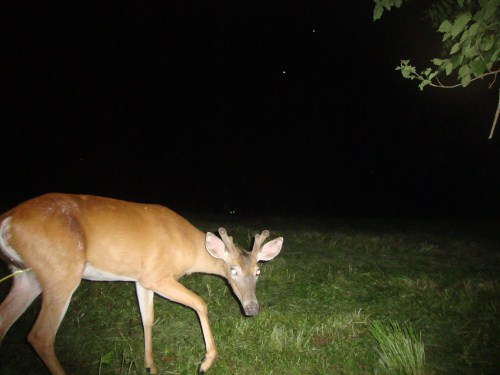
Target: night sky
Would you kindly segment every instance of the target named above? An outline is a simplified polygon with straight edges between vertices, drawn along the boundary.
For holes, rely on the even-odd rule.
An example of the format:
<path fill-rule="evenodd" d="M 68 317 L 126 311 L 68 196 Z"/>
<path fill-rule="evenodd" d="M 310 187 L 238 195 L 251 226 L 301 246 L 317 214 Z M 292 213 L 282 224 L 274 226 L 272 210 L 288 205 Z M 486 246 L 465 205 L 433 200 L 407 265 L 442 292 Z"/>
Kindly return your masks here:
<path fill-rule="evenodd" d="M 440 54 L 440 35 L 435 33 L 412 2 L 383 16 L 382 21 L 372 22 L 373 1 L 171 1 L 0 1 L 0 172 L 0 207 L 6 208 L 47 191 L 92 194 L 167 205 L 182 214 L 194 212 L 221 213 L 225 204 L 235 204 L 242 215 L 282 215 L 303 214 L 411 217 L 499 217 L 500 153 L 498 128 L 494 140 L 487 139 L 498 101 L 498 85 L 488 90 L 489 81 L 478 82 L 465 89 L 443 90 L 428 88 L 420 92 L 415 81 L 404 80 L 394 69 L 401 59 L 410 59 L 422 68 Z"/>

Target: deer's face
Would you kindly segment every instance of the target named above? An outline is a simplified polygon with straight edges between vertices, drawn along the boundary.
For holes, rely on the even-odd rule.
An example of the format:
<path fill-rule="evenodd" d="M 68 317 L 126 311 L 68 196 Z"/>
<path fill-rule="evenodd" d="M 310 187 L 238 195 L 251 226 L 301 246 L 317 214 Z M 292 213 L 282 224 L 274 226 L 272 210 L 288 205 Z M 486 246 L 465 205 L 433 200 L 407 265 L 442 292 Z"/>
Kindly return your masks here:
<path fill-rule="evenodd" d="M 252 252 L 247 252 L 236 247 L 233 242 L 231 237 L 228 237 L 224 228 L 220 228 L 219 231 L 223 240 L 211 233 L 207 233 L 205 244 L 207 250 L 213 257 L 224 260 L 225 275 L 235 294 L 241 302 L 245 315 L 250 316 L 256 315 L 259 311 L 259 305 L 255 293 L 257 280 L 260 273 L 258 262 L 271 260 L 280 252 L 283 242 L 283 238 L 279 237 L 263 245 L 262 244 L 265 239 L 269 234 L 269 231 L 263 231 L 261 235 L 256 235 L 254 246 Z"/>
<path fill-rule="evenodd" d="M 237 257 L 226 264 L 226 277 L 234 292 L 240 301 L 246 316 L 253 316 L 257 314 L 259 310 L 259 307 L 255 292 L 257 280 L 260 272 L 256 259 L 251 255 L 253 254 L 242 252 Z"/>

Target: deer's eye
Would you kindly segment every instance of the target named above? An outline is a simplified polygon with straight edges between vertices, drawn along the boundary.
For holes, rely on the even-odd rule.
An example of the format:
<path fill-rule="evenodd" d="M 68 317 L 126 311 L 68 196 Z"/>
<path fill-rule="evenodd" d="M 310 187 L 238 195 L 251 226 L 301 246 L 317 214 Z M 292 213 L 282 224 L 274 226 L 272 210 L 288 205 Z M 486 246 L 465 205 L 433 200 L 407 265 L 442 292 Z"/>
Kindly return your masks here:
<path fill-rule="evenodd" d="M 238 272 L 235 268 L 231 268 L 230 271 L 231 275 L 235 276 L 239 273 Z"/>
<path fill-rule="evenodd" d="M 257 269 L 255 274 L 257 275 L 255 276 L 259 276 L 260 274 L 260 269 Z"/>

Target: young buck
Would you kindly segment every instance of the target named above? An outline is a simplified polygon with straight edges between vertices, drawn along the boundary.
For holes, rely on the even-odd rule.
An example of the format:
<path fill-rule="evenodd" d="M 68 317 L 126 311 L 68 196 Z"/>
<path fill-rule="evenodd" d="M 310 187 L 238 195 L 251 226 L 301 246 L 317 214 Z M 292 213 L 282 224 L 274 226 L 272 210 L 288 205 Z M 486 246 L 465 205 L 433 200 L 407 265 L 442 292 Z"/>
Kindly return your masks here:
<path fill-rule="evenodd" d="M 179 283 L 178 279 L 184 275 L 198 272 L 218 275 L 226 278 L 241 303 L 246 316 L 256 315 L 260 309 L 254 292 L 259 272 L 258 261 L 270 261 L 280 252 L 283 242 L 282 236 L 264 244 L 270 232 L 266 230 L 255 236 L 253 249 L 250 253 L 236 247 L 224 228 L 219 229 L 220 238 L 210 232 L 204 234 L 183 218 L 166 207 L 128 202 L 95 196 L 59 194 L 53 193 L 34 198 L 17 206 L 0 217 L 0 253 L 14 274 L 12 288 L 0 307 L 0 342 L 12 325 L 41 292 L 42 296 L 41 312 L 27 338 L 52 374 L 66 374 L 56 356 L 54 348 L 55 335 L 68 307 L 72 295 L 83 279 L 102 281 L 131 281 L 135 282 L 144 331 L 145 365 L 153 374 L 158 373 L 152 355 L 153 293 L 191 308 L 198 314 L 207 350 L 198 372 L 203 373 L 210 368 L 216 357 L 216 349 L 208 318 L 206 304 L 199 296 Z"/>

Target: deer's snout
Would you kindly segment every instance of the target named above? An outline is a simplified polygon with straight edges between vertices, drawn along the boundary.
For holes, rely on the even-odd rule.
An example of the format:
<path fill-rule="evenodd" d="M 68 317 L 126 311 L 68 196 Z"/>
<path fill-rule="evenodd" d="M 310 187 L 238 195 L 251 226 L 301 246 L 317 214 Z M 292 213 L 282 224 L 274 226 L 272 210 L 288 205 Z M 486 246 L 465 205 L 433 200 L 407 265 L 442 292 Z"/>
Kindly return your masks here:
<path fill-rule="evenodd" d="M 251 303 L 245 306 L 244 307 L 244 312 L 246 316 L 254 316 L 258 314 L 259 310 L 259 305 L 256 303 Z"/>

